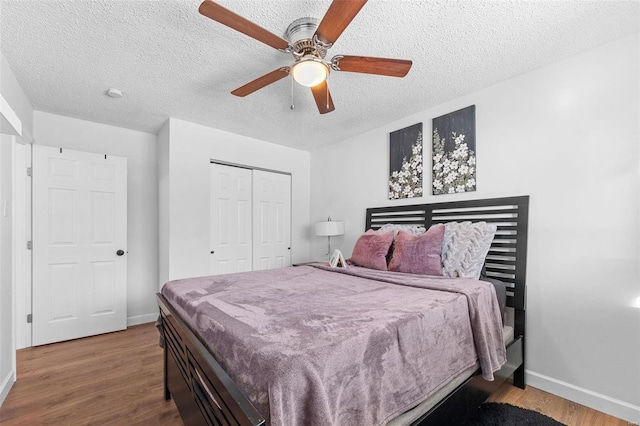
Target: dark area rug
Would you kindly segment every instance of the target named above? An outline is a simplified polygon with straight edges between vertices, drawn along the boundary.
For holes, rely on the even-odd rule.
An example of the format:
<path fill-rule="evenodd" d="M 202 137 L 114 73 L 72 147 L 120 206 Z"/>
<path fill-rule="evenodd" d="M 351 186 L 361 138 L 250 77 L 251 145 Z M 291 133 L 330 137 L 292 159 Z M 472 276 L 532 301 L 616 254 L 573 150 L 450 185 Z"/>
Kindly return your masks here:
<path fill-rule="evenodd" d="M 522 425 L 549 426 L 567 426 L 549 417 L 538 412 L 502 403 L 484 403 L 478 408 L 477 412 L 471 420 L 465 426 L 518 426 Z"/>

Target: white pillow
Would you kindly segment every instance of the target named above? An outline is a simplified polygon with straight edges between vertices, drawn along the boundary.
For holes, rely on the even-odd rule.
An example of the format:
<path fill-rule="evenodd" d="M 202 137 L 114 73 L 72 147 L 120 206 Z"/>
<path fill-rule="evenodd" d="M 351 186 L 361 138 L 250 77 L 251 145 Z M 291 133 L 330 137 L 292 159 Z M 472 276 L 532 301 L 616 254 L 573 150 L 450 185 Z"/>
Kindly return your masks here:
<path fill-rule="evenodd" d="M 374 232 L 383 233 L 391 231 L 394 231 L 394 238 L 401 230 L 415 236 L 419 236 L 425 233 L 427 231 L 424 227 L 417 225 L 390 224 L 381 225 L 383 226 Z"/>
<path fill-rule="evenodd" d="M 497 229 L 496 224 L 489 224 L 485 222 L 464 222 L 460 223 L 456 222 L 450 222 L 445 224 L 445 232 L 442 247 L 443 276 L 448 277 L 461 277 L 478 279 Z"/>

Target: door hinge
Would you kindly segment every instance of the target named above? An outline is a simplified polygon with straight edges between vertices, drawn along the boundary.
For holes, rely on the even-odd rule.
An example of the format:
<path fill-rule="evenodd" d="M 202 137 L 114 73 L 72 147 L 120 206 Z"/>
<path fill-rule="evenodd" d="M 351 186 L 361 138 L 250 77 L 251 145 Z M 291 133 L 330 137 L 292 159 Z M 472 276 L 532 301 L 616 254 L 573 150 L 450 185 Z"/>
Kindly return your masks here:
<path fill-rule="evenodd" d="M 27 314 L 27 323 L 32 323 L 32 314 Z"/>
<path fill-rule="evenodd" d="M 27 248 L 28 250 L 32 250 L 32 245 L 33 247 L 32 241 L 27 241 Z"/>
<path fill-rule="evenodd" d="M 31 177 L 32 175 L 32 169 L 33 168 L 29 167 L 27 169 L 27 176 Z"/>

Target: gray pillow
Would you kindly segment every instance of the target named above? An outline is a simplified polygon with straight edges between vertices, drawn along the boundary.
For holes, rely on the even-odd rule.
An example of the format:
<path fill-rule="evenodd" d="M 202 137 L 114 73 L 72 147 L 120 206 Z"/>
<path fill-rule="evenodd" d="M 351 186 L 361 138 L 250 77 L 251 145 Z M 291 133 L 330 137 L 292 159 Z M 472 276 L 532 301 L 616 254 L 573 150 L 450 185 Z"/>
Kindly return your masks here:
<path fill-rule="evenodd" d="M 484 264 L 486 256 L 490 247 L 497 229 L 496 224 L 489 224 L 485 222 L 464 222 L 460 223 L 456 222 L 450 222 L 445 224 L 445 233 L 443 241 L 442 250 L 443 276 L 450 277 L 460 277 L 478 279 Z"/>
<path fill-rule="evenodd" d="M 388 232 L 394 230 L 394 236 L 396 236 L 400 230 L 401 230 L 415 236 L 419 236 L 425 233 L 427 231 L 424 227 L 417 225 L 390 224 L 381 225 L 383 226 L 374 232 L 383 233 Z"/>

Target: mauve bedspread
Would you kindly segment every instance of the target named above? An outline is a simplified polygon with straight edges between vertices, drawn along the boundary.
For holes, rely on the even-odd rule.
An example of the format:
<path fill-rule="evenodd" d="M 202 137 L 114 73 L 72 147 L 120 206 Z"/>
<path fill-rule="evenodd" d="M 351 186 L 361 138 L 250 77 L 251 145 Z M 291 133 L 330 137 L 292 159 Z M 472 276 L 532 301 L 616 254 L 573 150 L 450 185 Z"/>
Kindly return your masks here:
<path fill-rule="evenodd" d="M 377 271 L 354 267 L 344 270 L 305 266 L 235 274 L 212 276 L 172 281 L 163 286 L 162 293 L 193 329 L 203 337 L 212 353 L 271 425 L 381 425 L 424 400 L 452 377 L 479 361 L 485 378 L 492 379 L 492 373 L 506 361 L 502 337 L 502 323 L 492 284 L 466 279 L 446 279 Z"/>

